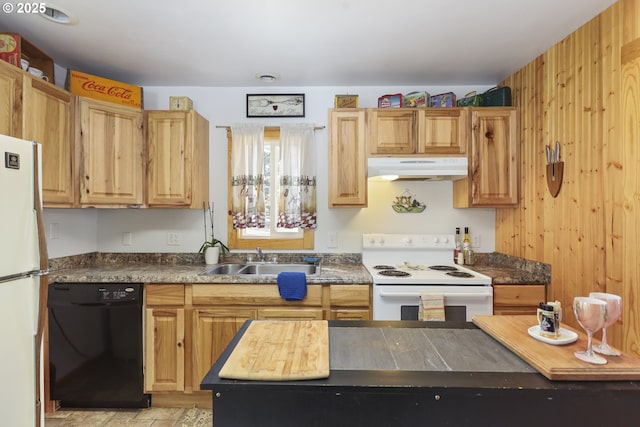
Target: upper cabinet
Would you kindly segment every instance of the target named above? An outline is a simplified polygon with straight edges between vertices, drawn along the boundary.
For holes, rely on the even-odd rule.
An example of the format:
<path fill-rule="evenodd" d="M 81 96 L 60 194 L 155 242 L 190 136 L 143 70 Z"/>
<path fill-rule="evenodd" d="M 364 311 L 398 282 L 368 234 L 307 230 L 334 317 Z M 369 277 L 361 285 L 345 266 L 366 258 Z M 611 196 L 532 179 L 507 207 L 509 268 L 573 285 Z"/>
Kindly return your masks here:
<path fill-rule="evenodd" d="M 461 108 L 426 108 L 415 110 L 418 117 L 418 154 L 451 155 L 464 155 L 467 150 L 468 126 L 468 111 Z"/>
<path fill-rule="evenodd" d="M 471 141 L 469 157 L 469 177 L 454 182 L 453 204 L 455 208 L 476 207 L 506 207 L 518 205 L 519 189 L 518 169 L 519 165 L 519 151 L 516 109 L 511 107 L 486 107 L 471 109 Z"/>
<path fill-rule="evenodd" d="M 476 207 L 508 207 L 517 205 L 519 193 L 519 152 L 516 108 L 510 107 L 493 107 L 471 108 L 365 109 L 329 109 L 329 207 L 367 207 L 367 157 L 418 157 L 437 156 L 454 157 L 467 156 L 469 161 L 469 177 L 453 182 L 453 204 L 455 208 Z"/>
<path fill-rule="evenodd" d="M 329 192 L 328 203 L 330 208 L 337 207 L 367 207 L 367 164 L 365 126 L 365 109 L 331 109 L 329 113 L 329 151 L 328 155 L 329 179 Z"/>
<path fill-rule="evenodd" d="M 77 159 L 79 163 L 80 203 L 83 207 L 121 207 L 125 206 L 140 207 L 143 203 L 143 179 L 144 175 L 143 146 L 143 112 L 137 109 L 87 98 L 78 97 L 76 125 L 77 151 Z"/>
<path fill-rule="evenodd" d="M 164 207 L 201 208 L 209 199 L 209 176 L 208 172 L 209 152 L 208 146 L 209 122 L 193 110 L 171 110 L 167 111 L 145 111 L 147 127 L 147 203 L 149 207 Z"/>
<path fill-rule="evenodd" d="M 367 120 L 369 135 L 369 155 L 374 156 L 397 156 L 462 155 L 466 154 L 468 126 L 468 110 L 461 108 L 415 108 L 411 109 L 367 109 Z"/>
<path fill-rule="evenodd" d="M 33 76 L 10 64 L 0 61 L 0 133 L 39 142 L 42 147 L 42 181 L 43 203 L 44 207 L 93 207 L 104 208 L 149 207 L 200 208 L 209 200 L 209 122 L 193 110 L 148 111 L 146 117 L 143 110 L 74 95 L 54 85 Z M 145 136 L 145 117 L 148 131 Z"/>
<path fill-rule="evenodd" d="M 417 128 L 416 111 L 412 109 L 368 109 L 367 115 L 369 134 L 369 153 L 372 155 L 398 155 L 415 154 L 417 151 Z"/>
<path fill-rule="evenodd" d="M 69 93 L 40 79 L 34 78 L 26 78 L 24 86 L 24 102 L 23 106 L 25 115 L 22 134 L 23 138 L 41 143 L 42 149 L 42 183 L 43 203 L 44 207 L 73 207 L 75 198 L 74 173 L 73 157 L 74 153 L 74 134 L 73 130 L 74 104 L 72 97 Z"/>
<path fill-rule="evenodd" d="M 16 137 L 35 141 L 41 144 L 43 206 L 48 207 L 73 207 L 76 195 L 74 181 L 74 135 L 73 130 L 74 104 L 69 93 L 41 79 L 36 78 L 9 64 L 0 60 L 0 133 Z"/>
<path fill-rule="evenodd" d="M 22 138 L 22 119 L 23 115 L 22 104 L 23 79 L 25 78 L 25 74 L 18 68 L 3 61 L 0 62 L 0 133 L 18 138 Z"/>

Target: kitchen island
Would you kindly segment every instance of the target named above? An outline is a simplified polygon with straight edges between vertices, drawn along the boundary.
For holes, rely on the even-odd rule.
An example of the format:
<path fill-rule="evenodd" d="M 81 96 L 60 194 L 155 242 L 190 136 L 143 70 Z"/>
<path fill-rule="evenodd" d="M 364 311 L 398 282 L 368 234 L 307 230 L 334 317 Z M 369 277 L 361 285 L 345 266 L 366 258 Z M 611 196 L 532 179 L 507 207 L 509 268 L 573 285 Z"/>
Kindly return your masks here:
<path fill-rule="evenodd" d="M 640 383 L 628 381 L 607 382 L 549 381 L 471 323 L 459 322 L 395 322 L 329 321 L 330 375 L 325 379 L 277 382 L 222 379 L 218 374 L 251 322 L 247 321 L 202 381 L 200 388 L 213 391 L 214 420 L 216 427 L 257 425 L 264 426 L 302 425 L 307 426 L 410 426 L 415 425 L 450 426 L 537 426 L 551 422 L 558 425 L 571 426 L 634 425 L 640 417 Z"/>

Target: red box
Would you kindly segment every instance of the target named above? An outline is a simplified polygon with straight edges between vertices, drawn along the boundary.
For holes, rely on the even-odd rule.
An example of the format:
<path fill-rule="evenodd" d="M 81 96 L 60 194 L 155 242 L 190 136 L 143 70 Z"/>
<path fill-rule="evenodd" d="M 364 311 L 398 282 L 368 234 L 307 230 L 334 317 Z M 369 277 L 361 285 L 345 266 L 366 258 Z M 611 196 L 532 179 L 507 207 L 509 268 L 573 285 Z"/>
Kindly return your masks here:
<path fill-rule="evenodd" d="M 47 77 L 49 82 L 54 83 L 54 66 L 51 58 L 18 34 L 14 33 L 0 33 L 0 59 L 1 59 L 21 69 L 21 59 L 25 59 L 29 61 L 29 65 L 35 68 L 42 70 L 45 77 Z"/>
<path fill-rule="evenodd" d="M 403 103 L 403 95 L 399 93 L 397 94 L 392 94 L 384 95 L 378 98 L 378 108 L 398 108 L 402 107 Z"/>

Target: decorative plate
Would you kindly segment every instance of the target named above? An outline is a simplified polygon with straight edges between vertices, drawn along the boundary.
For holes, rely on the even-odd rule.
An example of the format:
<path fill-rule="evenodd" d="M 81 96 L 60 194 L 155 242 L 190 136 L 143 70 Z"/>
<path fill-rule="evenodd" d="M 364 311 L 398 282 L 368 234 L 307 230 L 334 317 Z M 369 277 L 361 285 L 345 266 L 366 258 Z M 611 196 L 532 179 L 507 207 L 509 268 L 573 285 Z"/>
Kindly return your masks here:
<path fill-rule="evenodd" d="M 540 334 L 540 325 L 536 325 L 528 328 L 528 334 L 535 339 L 551 345 L 563 345 L 572 343 L 576 341 L 578 337 L 578 334 L 570 330 L 564 328 L 560 328 L 560 336 L 556 339 L 545 337 Z"/>

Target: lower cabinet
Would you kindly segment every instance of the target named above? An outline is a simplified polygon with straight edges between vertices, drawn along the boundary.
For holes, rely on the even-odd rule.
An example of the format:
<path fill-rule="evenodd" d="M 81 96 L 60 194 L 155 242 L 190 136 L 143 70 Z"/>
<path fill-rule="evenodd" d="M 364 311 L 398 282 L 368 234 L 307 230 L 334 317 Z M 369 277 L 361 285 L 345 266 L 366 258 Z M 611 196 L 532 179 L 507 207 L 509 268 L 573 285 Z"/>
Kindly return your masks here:
<path fill-rule="evenodd" d="M 331 307 L 329 320 L 371 320 L 371 294 L 369 285 L 330 285 L 330 305 Z"/>
<path fill-rule="evenodd" d="M 192 354 L 192 375 L 191 382 L 193 390 L 199 390 L 199 385 L 201 381 L 231 340 L 246 321 L 256 319 L 256 309 L 238 309 L 216 308 L 193 308 Z"/>
<path fill-rule="evenodd" d="M 184 329 L 185 310 L 180 308 L 168 308 L 159 307 L 146 309 L 145 326 L 146 359 L 145 368 L 145 392 L 172 391 L 184 391 L 184 373 L 185 369 L 184 356 L 185 350 L 184 337 L 185 327 Z"/>
<path fill-rule="evenodd" d="M 540 301 L 546 301 L 546 285 L 542 284 L 521 284 L 503 285 L 493 284 L 494 296 L 494 315 L 501 315 L 536 314 L 536 310 Z"/>
<path fill-rule="evenodd" d="M 284 320 L 371 320 L 371 298 L 370 285 L 308 285 L 307 295 L 303 301 L 285 301 L 279 295 L 277 284 L 147 284 L 145 302 L 145 392 L 152 393 L 176 392 L 186 394 L 200 392 L 199 384 L 211 367 L 246 321 L 255 319 Z"/>
<path fill-rule="evenodd" d="M 145 290 L 145 392 L 184 391 L 185 365 L 185 286 L 180 284 L 169 284 L 165 285 L 146 285 Z"/>

